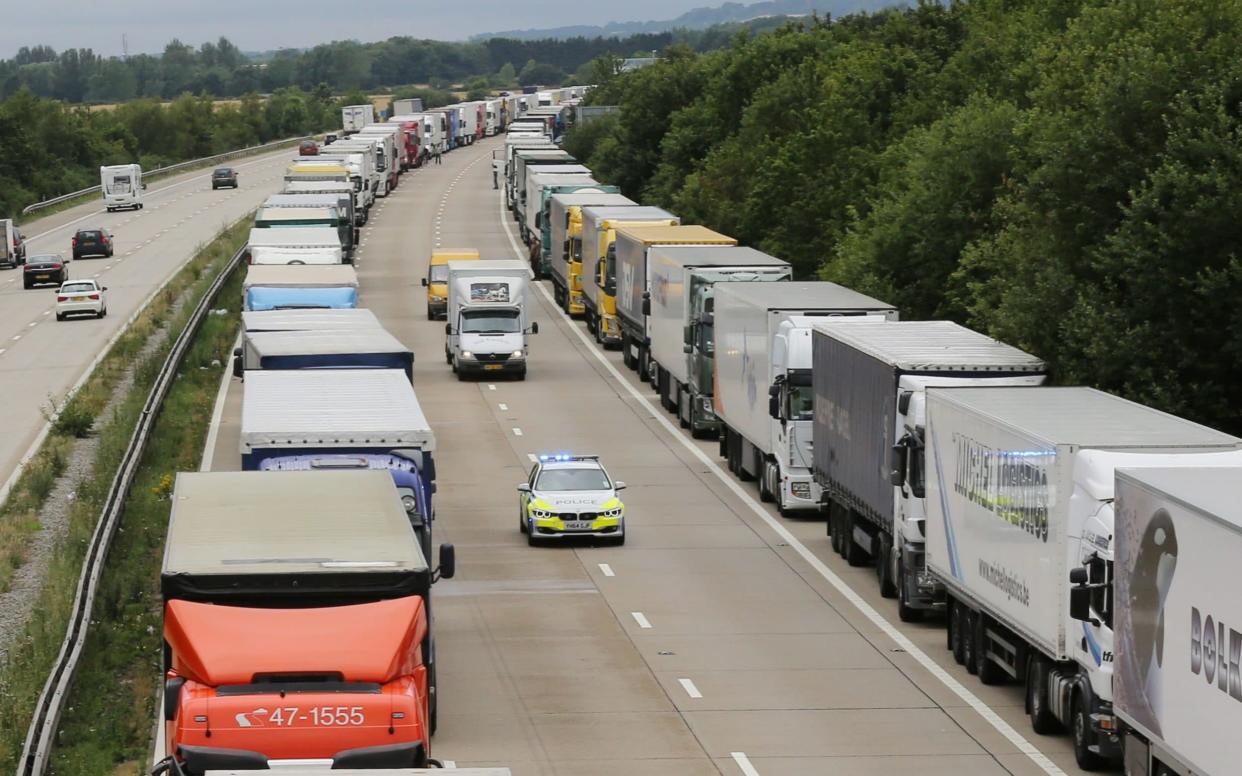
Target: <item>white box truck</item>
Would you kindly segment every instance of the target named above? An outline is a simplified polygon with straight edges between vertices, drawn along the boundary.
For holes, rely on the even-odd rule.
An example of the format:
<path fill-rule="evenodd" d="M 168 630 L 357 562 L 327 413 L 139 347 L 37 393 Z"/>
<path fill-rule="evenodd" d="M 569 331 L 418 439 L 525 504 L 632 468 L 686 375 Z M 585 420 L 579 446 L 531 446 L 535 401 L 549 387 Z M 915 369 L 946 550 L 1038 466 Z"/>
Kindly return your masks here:
<path fill-rule="evenodd" d="M 357 328 L 331 331 L 313 330 L 244 332 L 242 345 L 234 350 L 233 375 L 242 379 L 247 370 L 300 369 L 401 369 L 413 383 L 414 353 L 383 328 Z"/>
<path fill-rule="evenodd" d="M 283 229 L 251 228 L 246 248 L 247 260 L 249 264 L 317 264 L 321 265 L 342 264 L 344 256 L 339 234 L 334 227 L 292 227 Z"/>
<path fill-rule="evenodd" d="M 565 165 L 577 165 L 578 161 L 567 152 L 553 145 L 543 147 L 513 147 L 507 168 L 508 187 L 507 192 L 507 202 L 515 217 L 520 220 L 525 217 L 522 207 L 524 201 L 526 180 L 526 165 L 542 164 L 546 166 Z"/>
<path fill-rule="evenodd" d="M 301 266 L 286 264 L 254 264 L 248 267 L 242 290 L 244 311 L 311 309 L 353 309 L 357 306 L 358 280 L 354 267 L 341 264 L 332 264 Z"/>
<path fill-rule="evenodd" d="M 616 264 L 613 246 L 617 227 L 623 224 L 652 226 L 663 225 L 670 226 L 680 224 L 680 218 L 660 208 L 648 206 L 586 206 L 582 211 L 581 262 L 584 316 L 588 330 L 600 344 L 607 348 L 621 347 L 622 335 L 616 311 Z"/>
<path fill-rule="evenodd" d="M 1045 380 L 1043 361 L 995 339 L 948 321 L 891 322 L 875 323 L 838 322 L 815 325 L 812 341 L 814 405 L 813 442 L 813 473 L 829 509 L 828 528 L 833 548 L 853 566 L 875 561 L 877 580 L 884 597 L 897 597 L 899 617 L 904 621 L 917 621 L 926 610 L 939 611 L 945 607 L 944 590 L 928 574 L 924 564 L 924 531 L 925 509 L 923 466 L 926 390 L 930 386 L 1009 385 L 1039 385 Z"/>
<path fill-rule="evenodd" d="M 928 572 L 948 590 L 948 639 L 954 658 L 988 685 L 1014 680 L 1025 684 L 1026 702 L 1035 732 L 1046 733 L 1063 726 L 1070 728 L 1076 760 L 1083 769 L 1097 769 L 1120 755 L 1120 742 L 1112 705 L 1115 655 L 1112 611 L 1115 532 L 1128 528 L 1114 518 L 1115 472 L 1120 468 L 1242 465 L 1241 439 L 1093 389 L 1080 387 L 932 388 L 927 391 L 927 486 L 926 559 Z M 1071 583 L 1095 583 L 1102 594 L 1096 614 L 1084 621 L 1071 617 Z"/>
<path fill-rule="evenodd" d="M 678 416 L 682 427 L 689 428 L 695 437 L 715 433 L 720 427 L 712 408 L 713 344 L 710 339 L 711 327 L 705 324 L 704 316 L 711 316 L 716 285 L 740 282 L 761 283 L 790 280 L 792 271 L 787 262 L 752 248 L 713 245 L 709 246 L 653 246 L 648 253 L 650 280 L 648 322 L 655 387 L 663 407 Z"/>
<path fill-rule="evenodd" d="M 782 514 L 821 510 L 821 493 L 812 475 L 813 392 L 812 379 L 812 327 L 815 322 L 873 320 L 896 320 L 899 312 L 891 305 L 830 282 L 791 282 L 775 284 L 742 282 L 717 285 L 711 307 L 701 315 L 697 331 L 691 331 L 694 352 L 715 353 L 706 385 L 715 389 L 707 397 L 720 424 L 720 454 L 741 477 L 756 479 L 761 500 L 775 502 Z"/>
<path fill-rule="evenodd" d="M 336 154 L 359 152 L 369 156 L 370 160 L 368 174 L 373 197 L 385 197 L 391 187 L 390 175 L 394 175 L 388 163 L 389 155 L 383 137 L 374 135 L 357 133 L 348 138 L 333 144 L 329 153 L 318 155 L 330 159 Z"/>
<path fill-rule="evenodd" d="M 530 273 L 528 267 L 519 260 L 477 260 L 473 261 L 449 261 L 448 266 L 448 293 L 445 356 L 460 380 L 468 375 L 511 374 L 524 381 L 527 372 L 528 334 L 538 334 L 538 325 L 530 320 L 527 299 Z"/>
<path fill-rule="evenodd" d="M 423 99 L 419 98 L 408 98 L 406 99 L 396 99 L 392 101 L 393 113 L 394 116 L 422 113 L 424 109 Z"/>
<path fill-rule="evenodd" d="M 12 219 L 0 219 L 0 266 L 15 267 L 25 263 L 26 250 L 23 236 L 15 223 Z"/>
<path fill-rule="evenodd" d="M 348 136 L 357 132 L 367 125 L 375 122 L 374 105 L 369 104 L 344 106 L 341 108 L 343 135 Z"/>
<path fill-rule="evenodd" d="M 517 218 L 522 239 L 528 246 L 533 243 L 538 244 L 540 237 L 539 230 L 536 225 L 543 206 L 543 197 L 542 193 L 544 186 L 556 184 L 567 184 L 587 186 L 600 185 L 598 181 L 594 180 L 590 168 L 579 164 L 536 164 L 527 162 L 524 166 L 525 181 L 523 190 L 519 194 L 519 210 Z"/>
<path fill-rule="evenodd" d="M 485 101 L 484 133 L 485 137 L 490 137 L 495 135 L 502 127 L 502 102 L 498 99 L 493 99 Z"/>
<path fill-rule="evenodd" d="M 142 170 L 139 164 L 100 166 L 100 183 L 106 210 L 110 212 L 120 209 L 143 209 L 143 191 L 146 187 L 142 180 Z"/>
<path fill-rule="evenodd" d="M 1114 709 L 1124 736 L 1124 761 L 1126 776 L 1153 776 L 1176 773 L 1182 776 L 1227 776 L 1238 773 L 1242 750 L 1242 636 L 1242 600 L 1228 583 L 1242 553 L 1242 467 L 1208 467 L 1200 468 L 1118 469 L 1114 503 L 1118 520 L 1113 596 L 1116 643 L 1113 683 Z M 1071 611 L 1082 623 L 1099 618 L 1099 608 L 1108 603 L 1110 590 L 1089 583 L 1071 589 Z"/>

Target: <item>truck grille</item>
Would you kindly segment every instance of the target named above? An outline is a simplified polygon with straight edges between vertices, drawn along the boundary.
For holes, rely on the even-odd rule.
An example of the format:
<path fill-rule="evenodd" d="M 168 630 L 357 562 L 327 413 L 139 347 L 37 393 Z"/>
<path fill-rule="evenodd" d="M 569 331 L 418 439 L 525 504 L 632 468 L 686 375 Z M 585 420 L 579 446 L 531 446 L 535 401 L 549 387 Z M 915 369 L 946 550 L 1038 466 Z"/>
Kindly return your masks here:
<path fill-rule="evenodd" d="M 481 362 L 503 362 L 508 360 L 510 354 L 506 353 L 476 353 L 475 358 Z"/>

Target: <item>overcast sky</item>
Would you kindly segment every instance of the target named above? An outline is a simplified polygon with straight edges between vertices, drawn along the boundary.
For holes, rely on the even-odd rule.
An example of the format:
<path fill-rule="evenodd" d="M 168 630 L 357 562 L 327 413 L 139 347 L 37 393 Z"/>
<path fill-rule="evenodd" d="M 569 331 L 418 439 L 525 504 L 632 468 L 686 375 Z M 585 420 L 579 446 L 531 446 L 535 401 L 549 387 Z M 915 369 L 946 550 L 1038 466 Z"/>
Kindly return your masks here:
<path fill-rule="evenodd" d="M 381 40 L 397 34 L 458 41 L 477 33 L 510 29 L 672 18 L 692 8 L 717 4 L 718 0 L 629 0 L 623 3 L 579 0 L 368 0 L 358 4 L 337 0 L 86 0 L 14 0 L 0 23 L 0 56 L 10 58 L 21 46 L 50 45 L 57 50 L 86 46 L 103 55 L 121 54 L 121 33 L 127 34 L 130 53 L 156 53 L 173 37 L 194 45 L 224 35 L 244 50 L 253 51 L 285 47 L 304 47 L 335 39 Z"/>

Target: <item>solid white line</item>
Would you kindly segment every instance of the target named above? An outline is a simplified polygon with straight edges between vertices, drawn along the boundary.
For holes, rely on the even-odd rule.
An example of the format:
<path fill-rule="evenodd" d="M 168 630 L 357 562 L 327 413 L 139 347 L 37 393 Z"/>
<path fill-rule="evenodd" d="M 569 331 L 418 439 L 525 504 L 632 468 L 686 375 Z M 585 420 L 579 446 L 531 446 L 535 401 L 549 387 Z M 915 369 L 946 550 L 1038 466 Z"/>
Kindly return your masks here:
<path fill-rule="evenodd" d="M 609 564 L 605 563 L 599 563 L 598 565 L 602 573 L 607 577 L 615 577 L 615 573 Z"/>
<path fill-rule="evenodd" d="M 731 752 L 731 757 L 745 776 L 760 776 L 758 771 L 749 760 L 744 752 Z"/>
<path fill-rule="evenodd" d="M 446 769 L 456 769 L 457 767 L 455 761 L 451 760 L 443 760 L 443 767 Z"/>
<path fill-rule="evenodd" d="M 633 617 L 641 629 L 650 629 L 653 627 L 646 617 L 642 612 L 631 612 L 632 617 Z"/>
<path fill-rule="evenodd" d="M 226 399 L 229 382 L 232 376 L 231 364 L 226 360 L 215 402 L 202 456 L 199 471 L 204 472 L 210 471 L 214 462 L 214 454 Z M 239 332 L 234 344 L 234 349 L 241 346 L 243 333 Z"/>
<path fill-rule="evenodd" d="M 520 427 L 513 427 L 512 431 L 515 436 L 523 436 L 523 433 Z"/>
<path fill-rule="evenodd" d="M 536 283 L 537 287 L 548 303 L 570 323 L 569 328 L 595 358 L 632 397 L 646 407 L 656 421 L 695 458 L 704 465 L 786 544 L 852 604 L 861 613 L 925 669 L 968 705 L 1046 774 L 1050 776 L 1065 776 L 1064 772 L 978 697 L 954 678 L 868 603 L 839 576 L 828 567 L 783 525 L 770 515 L 762 505 L 730 475 L 681 433 L 679 429 L 622 375 L 611 361 L 605 358 L 581 328 L 574 324 L 557 305 L 544 285 Z M 522 259 L 523 255 L 508 223 L 502 201 L 501 206 L 501 223 L 516 258 Z"/>
<path fill-rule="evenodd" d="M 690 678 L 679 678 L 679 682 L 689 697 L 693 699 L 701 699 L 703 696 Z"/>
<path fill-rule="evenodd" d="M 501 411 L 508 411 L 508 408 L 507 404 L 503 403 L 499 403 L 498 406 Z"/>

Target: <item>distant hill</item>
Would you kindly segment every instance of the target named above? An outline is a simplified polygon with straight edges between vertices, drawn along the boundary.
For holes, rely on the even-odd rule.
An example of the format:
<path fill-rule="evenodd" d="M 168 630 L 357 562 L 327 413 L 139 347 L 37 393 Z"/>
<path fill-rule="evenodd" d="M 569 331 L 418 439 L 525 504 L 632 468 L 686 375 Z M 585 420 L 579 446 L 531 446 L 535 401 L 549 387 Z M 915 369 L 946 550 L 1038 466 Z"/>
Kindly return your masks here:
<path fill-rule="evenodd" d="M 874 11 L 889 7 L 910 5 L 909 0 L 768 0 L 750 4 L 727 2 L 720 6 L 695 8 L 673 19 L 658 21 L 609 22 L 599 26 L 580 25 L 551 28 L 500 31 L 473 36 L 470 40 L 483 40 L 497 37 L 524 40 L 553 38 L 560 39 L 576 37 L 617 37 L 642 33 L 658 33 L 678 29 L 704 29 L 715 25 L 742 22 L 764 17 L 789 17 L 809 15 L 813 12 L 838 16 L 861 11 Z"/>

